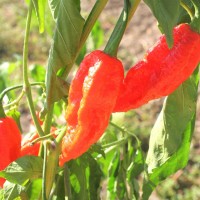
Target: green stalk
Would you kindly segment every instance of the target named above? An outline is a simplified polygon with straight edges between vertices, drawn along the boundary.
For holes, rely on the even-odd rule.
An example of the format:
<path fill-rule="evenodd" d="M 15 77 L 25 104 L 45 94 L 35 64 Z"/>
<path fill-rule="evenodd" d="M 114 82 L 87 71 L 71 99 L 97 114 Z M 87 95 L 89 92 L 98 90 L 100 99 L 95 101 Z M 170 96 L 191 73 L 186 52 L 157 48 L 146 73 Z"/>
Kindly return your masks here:
<path fill-rule="evenodd" d="M 104 52 L 112 56 L 116 57 L 117 55 L 118 48 L 124 33 L 125 32 L 128 20 L 129 6 L 128 4 L 129 0 L 124 0 L 124 7 L 120 16 L 114 29 L 112 33 L 104 50 Z"/>
<path fill-rule="evenodd" d="M 83 28 L 83 32 L 80 40 L 79 51 L 80 51 L 89 35 L 95 23 L 102 11 L 106 5 L 108 1 L 109 0 L 97 0 L 94 6 L 87 19 Z"/>
<path fill-rule="evenodd" d="M 180 1 L 180 5 L 186 10 L 192 20 L 194 16 L 192 11 L 188 5 L 186 4 L 184 3 L 186 2 Z"/>
<path fill-rule="evenodd" d="M 45 118 L 44 125 L 44 134 L 46 135 L 50 133 L 50 132 L 52 121 L 53 112 L 54 104 L 50 105 L 47 113 Z"/>
<path fill-rule="evenodd" d="M 66 126 L 60 133 L 54 141 L 54 143 L 55 147 L 52 147 L 49 151 L 48 157 L 47 160 L 46 177 L 46 198 L 49 199 L 50 191 L 51 193 L 51 188 L 52 188 L 56 173 L 58 162 L 59 157 L 61 149 L 61 145 L 62 139 L 65 134 L 66 130 Z"/>
<path fill-rule="evenodd" d="M 0 95 L 0 101 L 1 103 L 3 99 L 6 94 L 11 91 L 16 89 L 20 89 L 23 88 L 23 85 L 19 84 L 21 85 L 17 85 L 9 87 L 2 91 Z M 33 82 L 35 83 L 30 83 L 30 86 L 36 86 L 41 85 L 43 87 L 46 85 L 42 82 Z"/>
<path fill-rule="evenodd" d="M 114 146 L 118 147 L 116 146 L 121 146 L 121 145 L 126 143 L 129 137 L 130 139 L 130 136 L 129 136 L 127 137 L 125 137 L 121 139 L 107 144 L 103 145 L 102 146 L 103 149 L 109 148 Z"/>
<path fill-rule="evenodd" d="M 130 132 L 123 128 L 122 128 L 114 123 L 112 122 L 110 122 L 108 123 L 122 132 L 126 133 L 131 136 L 133 136 L 136 140 L 138 144 L 139 145 L 140 145 L 140 141 L 136 135 Z"/>
<path fill-rule="evenodd" d="M 15 85 L 17 86 L 12 86 L 7 88 L 1 92 L 0 97 L 0 117 L 4 117 L 6 116 L 3 108 L 6 107 L 11 106 L 18 103 L 21 98 L 21 96 L 23 92 L 21 94 L 18 98 L 19 99 L 15 100 L 11 103 L 5 106 L 3 106 L 3 99 L 6 94 L 11 91 L 17 89 L 23 88 L 23 85 Z M 44 85 L 44 83 L 40 82 L 37 82 L 29 84 L 32 86 L 39 85 Z"/>
<path fill-rule="evenodd" d="M 11 87 L 7 88 L 1 92 L 0 97 L 0 118 L 5 118 L 6 117 L 3 106 L 3 99 L 4 97 L 7 93 L 8 92 L 12 90 L 14 89 L 12 88 L 17 89 L 21 87 L 17 86 L 13 86 L 15 87 Z"/>
<path fill-rule="evenodd" d="M 12 102 L 4 106 L 4 108 L 7 108 L 18 104 L 22 98 L 24 96 L 25 92 L 23 89 L 22 91 L 18 97 L 16 98 L 18 99 L 16 99 Z"/>
<path fill-rule="evenodd" d="M 31 15 L 32 17 L 33 4 L 31 0 L 30 2 L 29 9 L 28 11 L 26 24 L 25 35 L 24 41 L 23 54 L 23 75 L 24 85 L 24 89 L 26 93 L 28 103 L 30 111 L 31 114 L 35 125 L 39 135 L 42 136 L 44 135 L 43 131 L 38 121 L 35 110 L 32 95 L 30 85 L 28 78 L 28 42 L 30 33 Z"/>
<path fill-rule="evenodd" d="M 112 56 L 116 57 L 117 55 L 118 48 L 123 36 L 128 24 L 133 16 L 141 0 L 136 0 L 132 2 L 129 0 L 124 0 L 124 7 L 121 14 L 113 31 L 106 46 L 104 50 L 104 52 Z"/>
<path fill-rule="evenodd" d="M 53 134 L 50 133 L 50 134 L 37 138 L 30 143 L 34 145 L 36 143 L 49 139 L 53 138 Z"/>
<path fill-rule="evenodd" d="M 46 195 L 46 175 L 47 161 L 47 143 L 45 142 L 43 143 L 44 149 L 44 157 L 43 161 L 44 159 L 43 163 L 43 167 L 42 180 L 42 200 L 47 200 Z"/>
<path fill-rule="evenodd" d="M 67 195 L 68 200 L 72 200 L 73 199 L 72 196 L 70 184 L 70 176 L 69 169 L 67 163 L 65 163 L 64 166 L 64 178 L 65 186 L 64 184 L 65 192 L 66 197 Z"/>

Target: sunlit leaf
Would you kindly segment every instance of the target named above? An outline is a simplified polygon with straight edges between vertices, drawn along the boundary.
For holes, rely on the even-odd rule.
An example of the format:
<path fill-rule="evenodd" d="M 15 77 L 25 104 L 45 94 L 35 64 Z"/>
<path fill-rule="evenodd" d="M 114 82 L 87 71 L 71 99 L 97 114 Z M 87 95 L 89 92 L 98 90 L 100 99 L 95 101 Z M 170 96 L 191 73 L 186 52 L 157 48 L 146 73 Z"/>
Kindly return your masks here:
<path fill-rule="evenodd" d="M 49 4 L 52 12 L 52 14 L 56 23 L 56 28 L 54 34 L 53 42 L 50 50 L 47 68 L 46 84 L 47 86 L 47 105 L 51 105 L 54 102 L 59 100 L 68 94 L 64 80 L 65 76 L 70 70 L 76 58 L 83 27 L 84 23 L 84 20 L 80 14 L 80 0 L 49 0 Z"/>
<path fill-rule="evenodd" d="M 170 47 L 172 47 L 173 43 L 172 32 L 173 27 L 175 26 L 177 22 L 179 17 L 180 1 L 178 0 L 144 0 L 144 1 L 149 7 L 158 21 L 159 25 L 159 26 L 164 34 L 165 32 L 166 36 L 167 42 Z"/>
<path fill-rule="evenodd" d="M 151 132 L 149 150 L 147 155 L 146 162 L 148 166 L 148 171 L 149 175 L 144 185 L 143 190 L 143 198 L 147 199 L 155 187 L 163 180 L 180 169 L 186 166 L 188 159 L 190 147 L 191 138 L 193 131 L 195 118 L 196 106 L 198 83 L 198 73 L 197 69 L 193 76 L 192 76 L 186 81 L 172 94 L 166 99 L 164 106 Z"/>
<path fill-rule="evenodd" d="M 22 157 L 8 165 L 7 168 L 0 172 L 0 177 L 2 177 L 13 183 L 22 184 L 29 179 L 32 180 L 43 177 L 42 176 L 42 171 L 43 161 L 41 157 L 31 156 L 24 156 L 26 157 Z"/>
<path fill-rule="evenodd" d="M 35 179 L 37 180 L 33 180 L 28 188 L 27 194 L 29 198 L 29 200 L 32 200 L 39 199 L 40 193 L 41 195 L 42 183 L 42 179 Z"/>
<path fill-rule="evenodd" d="M 24 191 L 25 191 L 25 187 L 15 184 L 7 182 L 4 185 L 3 199 L 8 200 L 12 200 L 18 197 L 19 197 L 20 194 Z"/>
<path fill-rule="evenodd" d="M 88 165 L 85 159 L 84 160 L 84 155 L 79 158 L 80 159 L 72 160 L 69 164 L 70 178 L 72 194 L 73 198 L 77 200 L 80 200 L 85 199 L 83 200 L 89 199 L 89 193 L 87 185 L 87 181 L 86 170 L 88 166 Z"/>
<path fill-rule="evenodd" d="M 40 82 L 44 82 L 45 78 L 45 70 L 44 66 L 36 64 L 34 65 L 32 65 L 30 69 L 31 75 L 32 78 L 36 81 Z"/>
<path fill-rule="evenodd" d="M 97 162 L 92 156 L 88 155 L 87 157 L 89 168 L 89 189 L 90 199 L 98 199 L 98 198 L 100 195 L 100 183 L 102 175 L 103 175 L 99 165 Z"/>
<path fill-rule="evenodd" d="M 45 22 L 45 14 L 46 0 L 32 0 L 35 8 L 36 14 L 39 24 L 39 29 L 40 33 L 44 32 Z"/>
<path fill-rule="evenodd" d="M 118 151 L 116 153 L 115 151 L 112 161 L 110 163 L 108 170 L 108 177 L 107 194 L 107 199 L 116 199 L 117 195 L 115 186 L 116 182 L 116 179 L 118 175 L 119 171 L 120 159 L 120 155 Z"/>

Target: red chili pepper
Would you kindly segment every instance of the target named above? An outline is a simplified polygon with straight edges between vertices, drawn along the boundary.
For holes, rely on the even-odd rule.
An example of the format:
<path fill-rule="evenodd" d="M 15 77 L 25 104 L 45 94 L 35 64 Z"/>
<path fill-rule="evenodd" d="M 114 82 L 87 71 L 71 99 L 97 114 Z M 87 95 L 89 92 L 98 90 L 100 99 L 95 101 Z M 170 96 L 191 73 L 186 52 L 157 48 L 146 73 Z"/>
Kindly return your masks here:
<path fill-rule="evenodd" d="M 39 137 L 38 133 L 34 133 L 31 137 L 25 138 L 27 137 L 23 138 L 21 148 L 21 156 L 29 155 L 33 155 L 38 156 L 40 145 L 40 143 L 38 143 L 32 144 L 33 141 Z"/>
<path fill-rule="evenodd" d="M 35 143 L 34 145 L 33 142 L 33 141 L 37 139 L 38 137 L 39 139 L 39 137 L 38 133 L 34 133 L 31 137 L 25 137 L 22 139 L 21 146 L 21 156 L 29 155 L 38 156 L 40 147 L 40 142 Z M 55 139 L 56 135 L 54 133 L 54 131 L 57 129 L 54 127 L 51 128 L 51 133 L 54 135 L 52 135 Z"/>
<path fill-rule="evenodd" d="M 115 106 L 112 112 L 121 112 L 140 107 L 141 106 L 151 100 L 166 96 L 173 92 L 176 88 L 190 76 L 197 66 L 200 60 L 200 35 L 192 30 L 188 24 L 182 24 L 176 27 L 175 27 L 173 31 L 174 43 L 173 47 L 169 49 L 166 42 L 166 38 L 163 34 L 158 41 L 155 46 L 148 51 L 146 56 L 143 60 L 139 62 L 129 70 L 125 78 Z"/>
<path fill-rule="evenodd" d="M 124 75 L 123 72 L 123 67 L 120 61 L 115 58 L 111 57 L 103 52 L 98 50 L 91 53 L 83 60 L 77 73 L 75 77 L 72 82 L 69 93 L 68 104 L 66 115 L 66 119 L 68 128 L 66 134 L 63 139 L 62 144 L 62 153 L 60 157 L 60 165 L 62 166 L 65 162 L 76 158 L 88 150 L 90 146 L 96 142 L 102 135 L 108 125 L 110 116 L 112 111 L 122 83 Z"/>
<path fill-rule="evenodd" d="M 15 160 L 20 157 L 21 138 L 21 134 L 16 123 L 13 118 L 8 117 L 4 117 L 6 118 L 0 118 L 0 161 L 0 170 L 4 170 L 9 164 Z M 6 179 L 0 178 L 0 187 L 3 187 L 5 180 Z"/>

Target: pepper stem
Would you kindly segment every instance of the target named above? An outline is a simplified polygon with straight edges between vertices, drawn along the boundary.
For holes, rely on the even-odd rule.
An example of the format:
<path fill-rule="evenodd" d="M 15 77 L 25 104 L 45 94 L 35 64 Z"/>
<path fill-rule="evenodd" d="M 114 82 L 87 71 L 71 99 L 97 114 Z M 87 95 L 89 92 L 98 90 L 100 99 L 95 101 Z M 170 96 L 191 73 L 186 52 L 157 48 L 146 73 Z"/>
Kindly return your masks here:
<path fill-rule="evenodd" d="M 28 103 L 30 111 L 31 114 L 35 125 L 39 135 L 42 136 L 44 135 L 43 131 L 38 121 L 35 110 L 32 95 L 30 85 L 28 78 L 28 43 L 30 32 L 30 28 L 32 15 L 33 5 L 32 1 L 30 1 L 29 9 L 28 11 L 26 25 L 24 41 L 23 54 L 23 74 L 24 90 L 25 90 Z"/>
<path fill-rule="evenodd" d="M 104 52 L 112 56 L 115 56 L 116 58 L 117 54 L 118 48 L 123 36 L 127 26 L 134 14 L 141 0 L 136 0 L 132 2 L 131 0 L 124 0 L 124 7 L 120 16 L 114 29 L 106 46 L 104 50 Z"/>
<path fill-rule="evenodd" d="M 122 38 L 126 29 L 126 28 L 128 21 L 128 11 L 129 5 L 128 7 L 129 1 L 130 0 L 124 0 L 124 7 L 121 14 L 113 31 L 106 46 L 104 50 L 104 52 L 112 56 L 116 57 L 117 55 L 118 48 Z"/>

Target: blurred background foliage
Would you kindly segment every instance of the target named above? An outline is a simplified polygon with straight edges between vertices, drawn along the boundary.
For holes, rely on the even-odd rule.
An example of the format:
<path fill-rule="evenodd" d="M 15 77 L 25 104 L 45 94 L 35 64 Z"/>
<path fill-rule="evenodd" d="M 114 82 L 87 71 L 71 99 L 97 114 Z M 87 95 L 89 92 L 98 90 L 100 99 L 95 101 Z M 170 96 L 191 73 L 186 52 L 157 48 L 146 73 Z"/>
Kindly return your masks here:
<path fill-rule="evenodd" d="M 22 0 L 13 0 L 9 2 L 6 0 L 0 0 L 0 22 L 1 26 L 0 33 L 0 92 L 6 88 L 13 85 L 22 83 L 22 55 L 24 31 L 27 9 L 26 3 Z M 200 131 L 200 114 L 198 105 L 196 126 L 191 149 L 190 159 L 188 165 L 185 169 L 181 170 L 160 184 L 152 195 L 150 199 L 188 200 L 196 200 L 200 199 Z M 139 8 L 129 26 L 126 32 L 119 49 L 119 58 L 122 60 L 125 67 L 127 69 L 143 56 L 146 50 L 157 40 L 159 33 L 155 20 L 146 6 L 142 2 Z M 135 134 L 142 142 L 142 149 L 145 154 L 148 149 L 149 133 L 161 109 L 163 98 L 149 103 L 141 108 L 124 113 L 117 113 L 112 116 L 113 121 L 121 127 L 124 127 Z M 41 34 L 38 33 L 38 23 L 36 17 L 33 18 L 30 40 L 29 57 L 29 72 L 32 81 L 44 81 L 45 77 L 45 66 L 49 50 L 54 27 L 54 23 L 52 20 L 51 13 L 46 8 L 46 17 L 45 32 Z M 76 62 L 77 65 L 80 63 L 86 53 L 99 48 L 102 50 L 110 34 L 120 12 L 121 4 L 118 0 L 111 0 L 95 26 L 79 56 Z M 24 134 L 30 131 L 30 117 L 24 97 L 19 106 L 19 110 L 21 114 L 20 119 Z M 54 123 L 60 125 L 64 123 L 64 102 L 60 102 L 55 104 L 55 118 Z M 40 88 L 33 88 L 34 100 L 37 106 L 38 112 L 43 107 L 42 103 L 44 100 L 44 91 Z M 104 145 L 104 140 L 111 142 L 115 140 L 117 131 L 111 124 L 101 140 Z M 82 0 L 82 16 L 87 15 L 94 1 L 90 0 Z M 113 158 L 108 153 L 107 161 L 102 163 L 102 169 L 103 173 L 112 173 L 109 169 L 109 164 Z M 4 100 L 6 101 L 12 101 L 18 97 L 19 91 L 11 91 Z M 104 184 L 112 186 L 112 180 L 106 180 L 102 184 L 102 200 L 107 196 L 114 194 L 104 195 Z M 69 78 L 72 77 L 78 66 L 74 66 Z M 141 176 L 136 179 L 141 180 Z M 15 107 L 10 110 L 16 110 Z"/>

